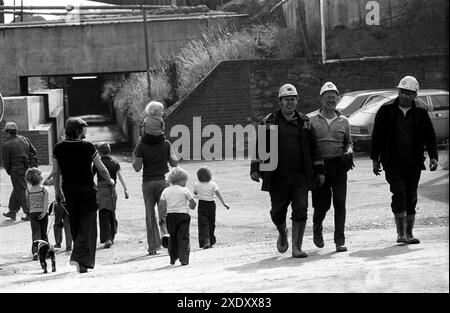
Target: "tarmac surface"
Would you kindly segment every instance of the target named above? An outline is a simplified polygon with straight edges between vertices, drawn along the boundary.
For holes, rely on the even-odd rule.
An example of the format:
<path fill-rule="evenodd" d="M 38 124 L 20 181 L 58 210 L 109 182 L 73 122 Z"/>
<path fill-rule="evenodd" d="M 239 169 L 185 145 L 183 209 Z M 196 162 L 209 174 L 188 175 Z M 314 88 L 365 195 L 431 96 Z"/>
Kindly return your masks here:
<path fill-rule="evenodd" d="M 141 173 L 135 173 L 132 169 L 129 156 L 115 155 L 120 162 L 130 193 L 130 199 L 124 199 L 122 186 L 116 186 L 119 196 L 117 214 L 119 228 L 114 245 L 107 250 L 98 242 L 95 269 L 81 275 L 68 263 L 70 254 L 62 249 L 57 252 L 57 272 L 43 275 L 38 262 L 31 259 L 31 230 L 28 222 L 20 221 L 21 212 L 15 222 L 0 216 L 0 293 L 56 292 L 61 293 L 157 293 L 161 292 L 240 293 L 342 293 L 394 293 L 403 292 L 412 293 L 449 293 L 449 258 L 448 195 L 449 171 L 441 167 L 435 172 L 423 171 L 420 183 L 415 235 L 422 242 L 417 245 L 397 245 L 394 220 L 390 207 L 390 191 L 383 175 L 376 177 L 371 173 L 371 162 L 366 155 L 361 154 L 355 160 L 356 168 L 348 173 L 346 237 L 348 252 L 336 253 L 333 241 L 333 208 L 327 215 L 324 225 L 325 248 L 316 248 L 312 241 L 312 218 L 313 208 L 309 207 L 309 217 L 302 248 L 310 255 L 302 260 L 291 257 L 291 247 L 284 255 L 276 251 L 277 232 L 270 219 L 269 211 L 270 203 L 268 194 L 260 191 L 260 185 L 249 180 L 249 161 L 216 161 L 207 163 L 226 200 L 231 208 L 227 211 L 217 199 L 216 235 L 219 241 L 212 249 L 199 249 L 197 241 L 197 211 L 191 211 L 191 252 L 189 266 L 170 265 L 167 250 L 162 248 L 156 256 L 147 256 L 143 199 L 141 189 Z M 9 178 L 1 168 L 0 177 L 0 208 L 5 213 L 11 187 Z M 185 162 L 179 165 L 187 170 L 190 177 L 188 184 L 191 190 L 196 179 L 196 171 L 204 162 Z M 448 159 L 448 151 L 440 151 L 440 159 Z M 51 166 L 40 166 L 46 174 L 50 172 Z M 288 218 L 290 244 L 291 223 Z M 51 229 L 48 237 L 54 242 Z M 54 190 L 50 188 L 52 200 Z"/>

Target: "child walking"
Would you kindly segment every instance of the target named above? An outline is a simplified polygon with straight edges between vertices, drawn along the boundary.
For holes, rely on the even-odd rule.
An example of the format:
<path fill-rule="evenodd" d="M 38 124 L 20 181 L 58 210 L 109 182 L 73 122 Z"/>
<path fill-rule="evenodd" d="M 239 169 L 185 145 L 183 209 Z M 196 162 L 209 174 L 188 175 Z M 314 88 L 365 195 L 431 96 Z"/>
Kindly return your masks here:
<path fill-rule="evenodd" d="M 66 251 L 72 251 L 72 244 L 73 240 L 71 234 L 69 215 L 65 206 L 65 203 L 61 202 L 53 201 L 49 207 L 49 212 L 54 212 L 54 221 L 53 230 L 55 241 L 54 248 L 61 248 L 62 240 L 62 232 L 64 228 L 66 246 Z M 53 185 L 53 177 L 54 173 L 52 172 L 44 181 L 42 185 L 47 186 Z"/>
<path fill-rule="evenodd" d="M 180 260 L 181 265 L 189 265 L 190 241 L 190 237 L 189 230 L 191 217 L 190 217 L 189 211 L 195 209 L 196 203 L 190 191 L 186 186 L 188 176 L 185 170 L 179 167 L 175 167 L 168 176 L 168 180 L 171 185 L 163 190 L 158 205 L 166 219 L 167 228 L 170 236 L 168 250 L 170 258 L 170 264 L 175 264 L 176 259 Z"/>
<path fill-rule="evenodd" d="M 198 207 L 198 239 L 200 248 L 207 249 L 213 246 L 216 242 L 216 238 L 214 234 L 215 229 L 216 207 L 214 197 L 217 196 L 227 210 L 230 208 L 224 200 L 217 184 L 212 179 L 212 175 L 211 170 L 207 167 L 201 167 L 197 172 L 197 177 L 199 182 L 195 183 L 194 188 L 194 194 L 199 198 Z"/>
<path fill-rule="evenodd" d="M 145 107 L 145 112 L 148 116 L 144 119 L 143 126 L 144 133 L 142 137 L 142 143 L 152 144 L 160 142 L 164 142 L 165 138 L 164 132 L 165 130 L 165 123 L 163 119 L 164 107 L 162 103 L 156 101 L 152 101 Z"/>
<path fill-rule="evenodd" d="M 26 195 L 29 203 L 30 211 L 30 222 L 32 233 L 32 249 L 33 260 L 38 260 L 38 255 L 37 246 L 33 244 L 34 240 L 44 240 L 48 242 L 47 232 L 48 220 L 48 205 L 49 193 L 47 187 L 43 186 L 42 182 L 43 182 L 42 172 L 37 168 L 33 167 L 28 169 L 25 174 L 25 178 L 30 186 L 26 189 Z"/>
<path fill-rule="evenodd" d="M 116 209 L 117 195 L 115 185 L 113 186 L 108 184 L 101 175 L 97 175 L 97 198 L 99 213 L 100 243 L 104 243 L 104 248 L 108 249 L 112 246 L 117 230 L 118 224 L 115 213 Z M 127 188 L 120 169 L 120 164 L 109 155 L 111 151 L 110 145 L 107 143 L 101 143 L 97 148 L 101 160 L 107 169 L 111 178 L 116 183 L 118 177 L 123 187 L 125 196 L 125 200 L 129 198 Z M 94 176 L 97 172 L 95 165 L 93 168 Z"/>

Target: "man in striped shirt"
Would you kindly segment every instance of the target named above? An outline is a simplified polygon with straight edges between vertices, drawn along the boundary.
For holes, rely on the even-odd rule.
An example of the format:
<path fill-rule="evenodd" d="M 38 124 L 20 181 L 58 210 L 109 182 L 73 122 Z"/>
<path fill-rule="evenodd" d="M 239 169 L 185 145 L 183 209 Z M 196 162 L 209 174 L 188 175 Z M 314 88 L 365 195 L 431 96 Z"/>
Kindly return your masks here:
<path fill-rule="evenodd" d="M 325 183 L 312 192 L 312 199 L 314 211 L 313 218 L 313 240 L 315 245 L 320 248 L 324 247 L 324 242 L 322 234 L 322 223 L 325 218 L 327 212 L 331 206 L 331 200 L 333 200 L 335 229 L 334 236 L 334 240 L 337 252 L 347 251 L 344 234 L 346 210 L 347 172 L 349 168 L 346 164 L 345 159 L 352 161 L 353 147 L 350 132 L 349 122 L 347 118 L 335 109 L 339 98 L 339 92 L 336 86 L 331 82 L 326 82 L 321 89 L 320 94 L 321 109 L 315 115 L 310 117 L 312 125 L 316 134 L 317 145 L 320 156 L 324 159 L 325 165 Z"/>

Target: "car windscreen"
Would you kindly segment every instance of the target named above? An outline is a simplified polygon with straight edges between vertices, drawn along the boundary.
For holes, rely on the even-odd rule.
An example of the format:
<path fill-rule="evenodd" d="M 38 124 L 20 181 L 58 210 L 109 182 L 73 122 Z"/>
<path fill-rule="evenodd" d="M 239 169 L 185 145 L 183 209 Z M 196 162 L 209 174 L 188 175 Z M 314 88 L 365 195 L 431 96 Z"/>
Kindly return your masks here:
<path fill-rule="evenodd" d="M 337 105 L 336 104 L 336 109 L 341 111 L 348 107 L 354 100 L 356 98 L 353 96 L 343 95 L 340 99 Z"/>
<path fill-rule="evenodd" d="M 384 104 L 388 102 L 392 99 L 390 98 L 385 97 L 381 96 L 378 96 L 378 101 L 374 101 L 376 100 L 374 99 L 364 106 L 360 111 L 365 113 L 376 114 L 379 108 Z"/>
<path fill-rule="evenodd" d="M 368 107 L 367 106 L 372 104 L 378 102 L 382 101 L 384 99 L 388 99 L 388 97 L 381 95 L 374 95 L 376 96 L 371 96 L 371 97 L 367 99 L 366 104 L 365 102 L 364 107 Z"/>

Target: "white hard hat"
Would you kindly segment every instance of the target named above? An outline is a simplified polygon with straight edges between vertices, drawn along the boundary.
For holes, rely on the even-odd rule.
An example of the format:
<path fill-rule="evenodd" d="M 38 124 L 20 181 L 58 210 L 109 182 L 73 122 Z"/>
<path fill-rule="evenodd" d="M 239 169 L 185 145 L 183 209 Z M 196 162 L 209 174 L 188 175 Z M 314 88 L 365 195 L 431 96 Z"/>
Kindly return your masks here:
<path fill-rule="evenodd" d="M 404 89 L 416 92 L 417 93 L 419 89 L 419 84 L 416 78 L 412 76 L 405 76 L 405 77 L 401 79 L 397 87 L 397 88 Z"/>
<path fill-rule="evenodd" d="M 320 91 L 320 96 L 324 93 L 328 91 L 335 91 L 338 95 L 339 93 L 339 92 L 336 86 L 331 82 L 326 82 L 322 87 Z"/>
<path fill-rule="evenodd" d="M 279 90 L 278 98 L 279 98 L 287 96 L 298 96 L 297 90 L 296 89 L 293 85 L 289 84 L 284 84 L 286 85 L 281 86 Z"/>

